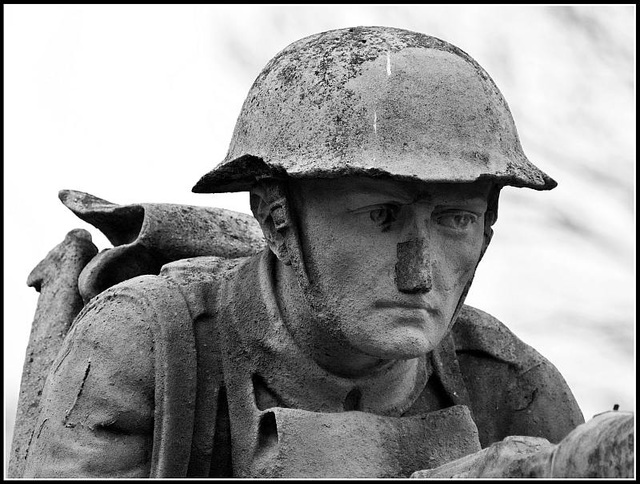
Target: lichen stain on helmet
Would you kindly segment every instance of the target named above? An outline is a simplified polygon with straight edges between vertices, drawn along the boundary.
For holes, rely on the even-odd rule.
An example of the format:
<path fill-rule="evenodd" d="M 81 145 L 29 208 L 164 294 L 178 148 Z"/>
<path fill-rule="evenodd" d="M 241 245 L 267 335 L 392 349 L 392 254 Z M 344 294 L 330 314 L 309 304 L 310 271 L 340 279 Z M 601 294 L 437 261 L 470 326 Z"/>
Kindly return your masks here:
<path fill-rule="evenodd" d="M 429 182 L 472 182 L 479 179 L 492 179 L 496 184 L 547 190 L 556 187 L 556 182 L 530 162 L 523 152 L 511 113 L 505 100 L 493 81 L 481 66 L 462 50 L 440 39 L 415 32 L 387 27 L 356 27 L 325 32 L 294 42 L 274 57 L 257 77 L 243 105 L 226 158 L 215 169 L 203 176 L 193 189 L 197 194 L 249 190 L 256 181 L 265 178 L 330 178 L 354 175 L 381 176 Z"/>

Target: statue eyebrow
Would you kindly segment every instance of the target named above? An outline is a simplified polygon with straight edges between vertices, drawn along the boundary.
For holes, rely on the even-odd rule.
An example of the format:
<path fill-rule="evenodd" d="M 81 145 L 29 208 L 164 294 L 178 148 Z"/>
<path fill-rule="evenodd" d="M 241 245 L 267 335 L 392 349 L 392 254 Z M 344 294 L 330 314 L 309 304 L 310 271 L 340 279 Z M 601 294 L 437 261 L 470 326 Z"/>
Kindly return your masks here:
<path fill-rule="evenodd" d="M 486 197 L 478 190 L 453 190 L 447 193 L 443 193 L 436 187 L 429 190 L 423 189 L 417 193 L 413 190 L 405 188 L 401 186 L 379 186 L 366 184 L 354 190 L 350 187 L 345 186 L 340 189 L 340 194 L 352 209 L 356 206 L 361 207 L 369 205 L 374 205 L 382 203 L 397 203 L 403 205 L 410 205 L 416 203 L 426 203 L 433 202 L 438 195 L 443 195 L 443 202 L 437 205 L 448 204 L 461 204 L 468 205 L 486 202 Z"/>
<path fill-rule="evenodd" d="M 441 203 L 437 204 L 440 205 L 455 204 L 462 205 L 466 205 L 483 204 L 487 202 L 487 199 L 479 195 L 475 196 L 469 196 L 457 198 L 453 197 L 446 199 Z"/>
<path fill-rule="evenodd" d="M 398 187 L 386 187 L 371 185 L 366 185 L 352 191 L 351 187 L 344 187 L 342 191 L 344 195 L 347 199 L 353 200 L 358 197 L 367 197 L 379 199 L 385 198 L 391 201 L 396 201 L 402 203 L 412 203 L 415 197 L 410 192 Z"/>
<path fill-rule="evenodd" d="M 413 202 L 413 198 L 407 194 L 391 190 L 363 190 L 355 193 L 347 191 L 344 194 L 347 205 L 352 209 L 369 206 L 387 203 L 397 203 L 403 205 L 410 204 Z"/>

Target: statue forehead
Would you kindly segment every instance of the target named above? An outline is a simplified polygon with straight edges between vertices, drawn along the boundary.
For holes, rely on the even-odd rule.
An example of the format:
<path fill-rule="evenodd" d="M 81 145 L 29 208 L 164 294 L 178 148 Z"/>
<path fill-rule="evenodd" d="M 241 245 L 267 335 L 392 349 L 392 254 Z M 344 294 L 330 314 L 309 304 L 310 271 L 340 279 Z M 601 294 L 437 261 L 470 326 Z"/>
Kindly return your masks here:
<path fill-rule="evenodd" d="M 292 180 L 290 184 L 298 201 L 304 201 L 318 200 L 322 202 L 329 202 L 350 199 L 360 196 L 373 199 L 377 198 L 410 202 L 416 200 L 428 201 L 443 198 L 468 199 L 486 199 L 492 186 L 489 181 L 478 181 L 471 183 L 434 183 L 386 178 L 378 178 L 359 176 L 352 177 L 305 179 Z"/>

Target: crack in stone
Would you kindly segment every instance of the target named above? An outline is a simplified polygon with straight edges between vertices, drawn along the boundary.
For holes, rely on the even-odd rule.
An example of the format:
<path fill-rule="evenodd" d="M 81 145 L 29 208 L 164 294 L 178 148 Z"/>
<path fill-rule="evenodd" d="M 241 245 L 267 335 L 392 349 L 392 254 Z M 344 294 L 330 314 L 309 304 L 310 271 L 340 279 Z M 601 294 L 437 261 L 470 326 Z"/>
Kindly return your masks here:
<path fill-rule="evenodd" d="M 76 424 L 68 424 L 68 420 L 77 403 L 82 392 L 87 378 L 90 370 L 91 362 L 89 359 L 84 376 L 77 394 L 76 395 L 73 403 L 70 409 L 66 413 L 64 418 L 63 423 L 65 427 L 74 426 Z"/>

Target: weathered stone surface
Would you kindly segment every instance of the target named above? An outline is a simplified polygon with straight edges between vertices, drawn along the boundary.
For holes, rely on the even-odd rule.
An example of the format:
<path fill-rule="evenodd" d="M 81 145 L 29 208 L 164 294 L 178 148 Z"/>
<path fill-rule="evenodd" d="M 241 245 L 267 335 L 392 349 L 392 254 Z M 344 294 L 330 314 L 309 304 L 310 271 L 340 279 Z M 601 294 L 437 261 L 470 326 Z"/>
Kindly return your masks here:
<path fill-rule="evenodd" d="M 428 415 L 399 418 L 388 418 L 365 412 L 354 411 L 335 413 L 310 412 L 276 407 L 263 412 L 261 419 L 258 455 L 254 462 L 255 477 L 310 478 L 321 476 L 327 478 L 377 478 L 406 477 L 419 465 L 437 466 L 452 459 L 478 451 L 480 447 L 476 427 L 467 408 L 463 406 L 454 406 Z"/>
<path fill-rule="evenodd" d="M 635 457 L 634 446 L 635 437 L 634 426 L 635 420 L 633 412 L 609 411 L 596 416 L 586 423 L 578 427 L 559 444 L 554 454 L 552 473 L 552 477 L 585 478 L 595 477 L 602 478 L 634 478 Z"/>
<path fill-rule="evenodd" d="M 521 149 L 508 106 L 487 74 L 462 51 L 437 39 L 396 29 L 358 27 L 311 36 L 285 49 L 265 68 L 250 92 L 229 150 L 228 163 L 204 177 L 194 191 L 251 190 L 251 207 L 268 244 L 264 251 L 256 226 L 226 213 L 192 207 L 155 204 L 117 205 L 80 192 L 61 191 L 61 200 L 83 219 L 103 230 L 116 247 L 95 257 L 79 276 L 80 293 L 88 303 L 46 385 L 46 395 L 27 475 L 31 476 L 270 477 L 401 477 L 419 467 L 430 468 L 499 442 L 454 464 L 454 473 L 545 475 L 554 446 L 584 419 L 569 389 L 553 365 L 496 321 L 462 305 L 491 236 L 500 188 L 506 184 L 543 190 L 555 187 L 553 180 L 529 163 Z M 474 335 L 487 327 L 501 338 Z"/>
<path fill-rule="evenodd" d="M 433 469 L 414 472 L 412 478 L 586 478 L 634 478 L 634 415 L 629 412 L 612 411 L 597 415 L 589 421 L 579 426 L 558 444 L 554 445 L 541 438 L 522 436 L 511 436 L 481 451 L 453 461 Z"/>
<path fill-rule="evenodd" d="M 22 477 L 26 458 L 38 415 L 41 395 L 50 365 L 55 359 L 70 326 L 75 317 L 83 307 L 83 302 L 78 290 L 78 277 L 81 271 L 97 251 L 89 233 L 81 228 L 69 232 L 63 241 L 51 251 L 47 255 L 33 270 L 26 281 L 28 285 L 35 288 L 40 294 L 36 311 L 31 327 L 31 332 L 24 363 L 17 414 L 8 473 L 9 477 Z"/>
<path fill-rule="evenodd" d="M 147 203 L 127 205 L 118 205 L 83 192 L 63 189 L 59 195 L 62 202 L 80 218 L 100 229 L 114 245 L 114 248 L 105 249 L 82 271 L 79 281 L 79 290 L 85 302 L 109 287 L 133 277 L 144 274 L 157 274 L 165 263 L 189 257 L 204 256 L 217 256 L 227 258 L 243 257 L 256 253 L 264 247 L 262 233 L 254 218 L 246 214 L 217 208 L 157 203 Z"/>
<path fill-rule="evenodd" d="M 297 178 L 337 178 L 350 175 L 380 176 L 385 175 L 426 182 L 472 182 L 485 177 L 494 178 L 501 183 L 543 190 L 554 188 L 557 183 L 532 164 L 523 153 L 511 113 L 501 93 L 484 69 L 460 49 L 440 39 L 411 31 L 385 27 L 355 27 L 316 34 L 291 44 L 270 61 L 253 84 L 238 119 L 227 157 L 218 167 L 202 178 L 194 188 L 195 192 L 218 192 L 248 190 L 257 178 L 286 175 Z"/>

